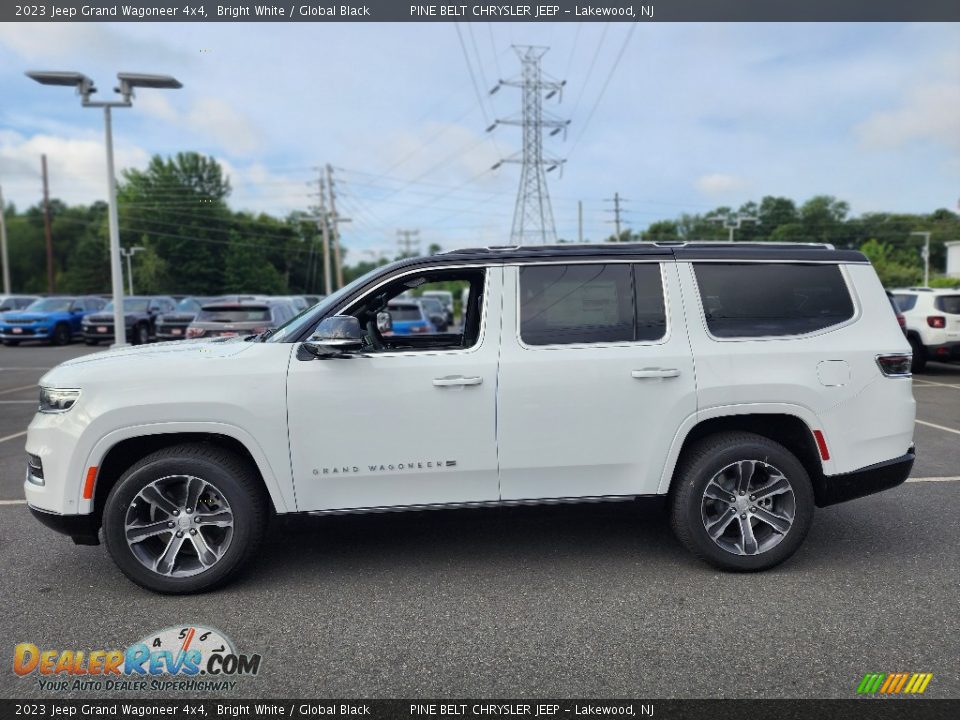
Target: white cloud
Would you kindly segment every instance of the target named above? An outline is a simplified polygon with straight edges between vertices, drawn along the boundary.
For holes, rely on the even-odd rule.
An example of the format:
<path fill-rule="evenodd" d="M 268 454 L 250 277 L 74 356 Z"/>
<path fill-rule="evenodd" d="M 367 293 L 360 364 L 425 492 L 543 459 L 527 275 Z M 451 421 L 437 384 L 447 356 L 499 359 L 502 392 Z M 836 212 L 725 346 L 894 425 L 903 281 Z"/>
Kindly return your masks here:
<path fill-rule="evenodd" d="M 695 183 L 696 188 L 702 193 L 709 196 L 721 196 L 742 190 L 747 187 L 747 182 L 742 178 L 733 175 L 721 174 L 710 174 L 699 177 Z"/>
<path fill-rule="evenodd" d="M 105 148 L 102 141 L 89 138 L 68 138 L 39 134 L 28 137 L 12 131 L 0 130 L 0 180 L 3 184 L 5 200 L 15 202 L 20 208 L 39 202 L 42 193 L 41 178 L 41 155 L 47 154 L 50 195 L 71 204 L 87 203 L 106 199 L 106 167 Z M 118 176 L 124 168 L 145 166 L 150 155 L 141 148 L 121 143 L 115 146 L 115 164 Z"/>
<path fill-rule="evenodd" d="M 215 98 L 202 98 L 194 103 L 186 118 L 186 124 L 195 131 L 217 142 L 229 152 L 244 155 L 251 153 L 259 146 L 259 136 L 247 119 L 226 101 Z"/>
<path fill-rule="evenodd" d="M 960 85 L 956 81 L 926 84 L 909 90 L 899 108 L 875 113 L 856 128 L 863 145 L 871 149 L 895 149 L 914 141 L 933 141 L 960 152 Z"/>

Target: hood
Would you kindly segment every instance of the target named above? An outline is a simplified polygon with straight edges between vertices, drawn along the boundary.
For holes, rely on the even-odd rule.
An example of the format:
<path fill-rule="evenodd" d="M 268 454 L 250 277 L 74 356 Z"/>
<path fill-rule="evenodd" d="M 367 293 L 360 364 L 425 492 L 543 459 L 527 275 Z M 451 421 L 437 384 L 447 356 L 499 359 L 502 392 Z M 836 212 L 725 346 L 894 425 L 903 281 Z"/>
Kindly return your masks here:
<path fill-rule="evenodd" d="M 56 312 L 46 313 L 27 313 L 15 311 L 7 311 L 1 314 L 4 321 L 10 321 L 14 320 L 21 321 L 40 321 L 48 319 L 52 316 L 60 313 Z"/>

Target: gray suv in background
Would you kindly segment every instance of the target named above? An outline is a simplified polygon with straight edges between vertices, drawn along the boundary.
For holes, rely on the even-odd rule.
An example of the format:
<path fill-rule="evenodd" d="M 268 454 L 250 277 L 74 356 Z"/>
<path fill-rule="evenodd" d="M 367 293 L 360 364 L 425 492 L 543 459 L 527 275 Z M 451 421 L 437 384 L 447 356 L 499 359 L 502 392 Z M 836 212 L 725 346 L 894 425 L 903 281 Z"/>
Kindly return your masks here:
<path fill-rule="evenodd" d="M 220 301 L 204 305 L 187 329 L 186 338 L 209 338 L 214 337 L 256 335 L 277 328 L 298 313 L 288 299 L 264 299 L 257 300 Z"/>

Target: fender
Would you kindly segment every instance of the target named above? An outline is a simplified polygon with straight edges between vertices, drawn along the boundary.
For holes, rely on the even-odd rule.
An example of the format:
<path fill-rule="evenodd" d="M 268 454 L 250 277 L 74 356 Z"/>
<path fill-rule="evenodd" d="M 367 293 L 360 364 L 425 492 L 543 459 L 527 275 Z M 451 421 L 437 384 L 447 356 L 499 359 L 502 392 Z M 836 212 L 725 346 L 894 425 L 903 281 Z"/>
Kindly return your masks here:
<path fill-rule="evenodd" d="M 690 431 L 697 425 L 706 420 L 722 417 L 745 415 L 777 414 L 794 416 L 802 421 L 811 430 L 823 427 L 823 423 L 811 409 L 801 405 L 781 403 L 744 403 L 700 409 L 686 418 L 677 430 L 670 447 L 658 487 L 658 494 L 665 494 L 669 492 L 671 482 L 681 449 Z M 832 459 L 825 461 L 821 459 L 824 475 L 830 475 L 835 473 Z"/>
<path fill-rule="evenodd" d="M 286 482 L 281 482 L 260 445 L 246 430 L 233 425 L 217 422 L 206 422 L 188 421 L 153 423 L 126 427 L 115 430 L 102 437 L 97 441 L 88 455 L 85 467 L 98 466 L 111 448 L 123 440 L 152 435 L 180 433 L 207 433 L 227 436 L 241 443 L 251 454 L 263 479 L 270 498 L 278 514 L 296 511 L 296 502 L 293 494 L 289 468 L 281 475 Z M 82 487 L 78 486 L 77 505 L 79 514 L 88 514 L 93 512 L 93 500 L 82 499 Z"/>

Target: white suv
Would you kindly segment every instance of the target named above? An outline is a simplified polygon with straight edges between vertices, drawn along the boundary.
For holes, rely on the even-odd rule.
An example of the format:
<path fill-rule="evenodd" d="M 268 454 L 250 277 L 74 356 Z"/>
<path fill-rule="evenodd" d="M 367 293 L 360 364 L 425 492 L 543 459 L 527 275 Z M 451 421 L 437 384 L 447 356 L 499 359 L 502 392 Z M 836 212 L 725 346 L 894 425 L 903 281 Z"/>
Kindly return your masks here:
<path fill-rule="evenodd" d="M 910 350 L 875 272 L 862 254 L 820 245 L 624 244 L 468 249 L 401 261 L 364 275 L 278 330 L 247 339 L 222 338 L 113 350 L 67 361 L 41 378 L 41 408 L 28 429 L 26 498 L 37 519 L 87 545 L 103 540 L 120 569 L 136 583 L 159 592 L 186 593 L 221 585 L 254 555 L 271 514 L 344 512 L 666 498 L 678 537 L 695 555 L 724 570 L 751 571 L 775 566 L 797 550 L 810 526 L 814 509 L 889 488 L 904 481 L 912 468 L 915 406 L 910 379 Z M 413 297 L 438 286 L 466 294 L 464 323 L 454 333 L 389 334 L 388 301 L 404 293 Z"/>
<path fill-rule="evenodd" d="M 905 319 L 905 328 L 913 353 L 913 372 L 920 372 L 929 360 L 960 360 L 960 290 L 921 288 L 914 287 L 891 291 L 895 301 Z"/>

